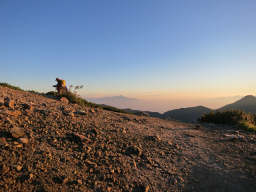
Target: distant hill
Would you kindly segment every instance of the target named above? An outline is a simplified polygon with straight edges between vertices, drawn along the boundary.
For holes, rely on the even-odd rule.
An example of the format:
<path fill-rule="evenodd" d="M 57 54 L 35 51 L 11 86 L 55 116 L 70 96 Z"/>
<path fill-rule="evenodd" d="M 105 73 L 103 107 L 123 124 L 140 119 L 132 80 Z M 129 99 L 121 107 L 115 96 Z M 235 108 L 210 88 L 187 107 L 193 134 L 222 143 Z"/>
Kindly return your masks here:
<path fill-rule="evenodd" d="M 137 100 L 133 98 L 129 98 L 121 95 L 119 96 L 104 97 L 98 98 L 86 98 L 90 101 L 100 104 L 104 104 L 108 105 L 111 104 L 115 103 L 113 104 L 119 103 L 117 104 L 131 102 L 131 101 L 135 101 Z"/>
<path fill-rule="evenodd" d="M 187 122 L 196 122 L 198 118 L 200 118 L 202 115 L 210 112 L 214 110 L 211 109 L 203 106 L 190 107 L 186 108 L 182 108 L 168 111 L 162 114 L 161 113 L 148 111 L 130 109 L 124 108 L 131 105 L 131 108 L 138 106 L 141 101 L 137 99 L 125 97 L 123 96 L 115 96 L 113 97 L 108 97 L 98 98 L 88 99 L 89 101 L 94 102 L 100 104 L 104 104 L 117 107 L 123 109 L 127 112 L 142 116 L 147 116 L 170 120 L 177 120 Z M 256 113 L 256 97 L 251 95 L 248 95 L 237 101 L 233 103 L 220 108 L 221 109 L 216 109 L 221 111 L 233 109 L 234 110 L 241 110 L 245 112 Z"/>
<path fill-rule="evenodd" d="M 198 118 L 202 116 L 204 114 L 208 113 L 212 111 L 212 109 L 202 106 L 196 106 L 198 107 L 194 107 L 182 108 L 173 110 L 166 112 L 163 114 L 163 118 L 166 119 L 173 120 L 173 119 L 186 122 L 196 122 Z"/>
<path fill-rule="evenodd" d="M 161 118 L 163 118 L 163 115 L 161 113 L 148 111 L 135 110 L 131 109 L 122 109 L 125 111 L 129 113 L 136 114 L 134 115 L 147 116 Z"/>
<path fill-rule="evenodd" d="M 231 104 L 225 106 L 217 110 L 223 111 L 226 110 L 241 110 L 245 112 L 256 113 L 256 97 L 251 95 L 247 95 L 249 96 L 246 96 L 239 100 Z"/>

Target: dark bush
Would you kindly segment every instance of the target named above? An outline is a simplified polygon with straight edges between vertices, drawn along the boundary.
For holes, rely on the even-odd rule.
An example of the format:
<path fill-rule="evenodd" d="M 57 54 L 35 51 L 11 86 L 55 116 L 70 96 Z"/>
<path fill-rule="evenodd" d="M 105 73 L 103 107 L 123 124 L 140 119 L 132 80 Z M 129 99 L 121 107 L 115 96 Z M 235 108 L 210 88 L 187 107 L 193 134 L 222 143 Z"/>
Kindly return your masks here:
<path fill-rule="evenodd" d="M 252 130 L 256 130 L 256 115 L 254 114 L 246 113 L 242 111 L 236 110 L 231 110 L 227 111 L 218 111 L 209 113 L 202 116 L 199 120 L 201 122 L 219 124 L 234 125 L 238 125 L 238 126 L 243 128 Z"/>
<path fill-rule="evenodd" d="M 11 85 L 7 83 L 0 82 L 0 86 L 7 87 L 15 90 L 19 90 L 21 91 L 23 90 L 19 87 Z"/>

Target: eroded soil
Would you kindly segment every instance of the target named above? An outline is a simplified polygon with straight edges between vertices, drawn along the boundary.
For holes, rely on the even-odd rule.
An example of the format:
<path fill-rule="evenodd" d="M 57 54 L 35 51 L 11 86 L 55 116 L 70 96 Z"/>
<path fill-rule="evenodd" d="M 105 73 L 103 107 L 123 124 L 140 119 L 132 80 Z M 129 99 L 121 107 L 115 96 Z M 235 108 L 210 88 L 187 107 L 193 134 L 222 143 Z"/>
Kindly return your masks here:
<path fill-rule="evenodd" d="M 172 121 L 167 121 L 155 118 L 137 116 L 106 111 L 101 109 L 83 108 L 77 105 L 67 103 L 31 93 L 0 87 L 0 191 L 107 191 L 216 191 L 220 192 L 229 191 L 235 192 L 241 191 L 256 192 L 256 138 L 255 133 L 237 131 L 235 127 L 225 127 L 221 126 L 188 124 Z M 6 96 L 14 103 L 4 104 Z M 240 136 L 237 138 L 231 138 L 226 135 Z"/>

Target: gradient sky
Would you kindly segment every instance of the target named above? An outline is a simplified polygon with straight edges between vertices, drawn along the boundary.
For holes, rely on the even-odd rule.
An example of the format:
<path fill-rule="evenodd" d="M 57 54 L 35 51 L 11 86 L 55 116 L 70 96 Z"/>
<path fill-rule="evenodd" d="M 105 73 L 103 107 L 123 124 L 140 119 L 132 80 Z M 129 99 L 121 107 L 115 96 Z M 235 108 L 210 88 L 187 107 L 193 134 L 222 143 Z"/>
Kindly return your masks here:
<path fill-rule="evenodd" d="M 68 84 L 79 85 L 86 85 L 81 94 L 88 97 L 99 96 L 123 95 L 135 98 L 155 100 L 183 99 L 191 101 L 196 98 L 213 98 L 252 94 L 256 93 L 256 0 L 127 0 L 23 0 L 0 0 L 0 81 L 17 85 L 25 89 L 33 89 L 39 91 L 48 91 L 53 89 L 54 79 L 58 77 L 66 79 Z"/>

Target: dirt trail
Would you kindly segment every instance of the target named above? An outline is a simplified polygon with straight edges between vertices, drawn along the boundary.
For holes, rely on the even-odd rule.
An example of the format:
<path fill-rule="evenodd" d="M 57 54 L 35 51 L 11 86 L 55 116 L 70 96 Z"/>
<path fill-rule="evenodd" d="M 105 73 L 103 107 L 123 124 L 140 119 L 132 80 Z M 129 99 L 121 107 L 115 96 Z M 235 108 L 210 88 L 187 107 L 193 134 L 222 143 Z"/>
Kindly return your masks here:
<path fill-rule="evenodd" d="M 100 109 L 85 108 L 72 104 L 68 104 L 64 101 L 59 101 L 31 93 L 0 87 L 0 171 L 0 191 L 146 191 L 252 191 L 256 191 L 256 137 L 254 133 L 238 132 L 235 128 L 210 125 L 202 125 L 188 124 L 172 121 L 167 121 L 154 118 L 123 114 L 107 111 Z M 229 135 L 237 136 L 232 139 Z M 11 102 L 6 101 L 7 96 Z"/>

